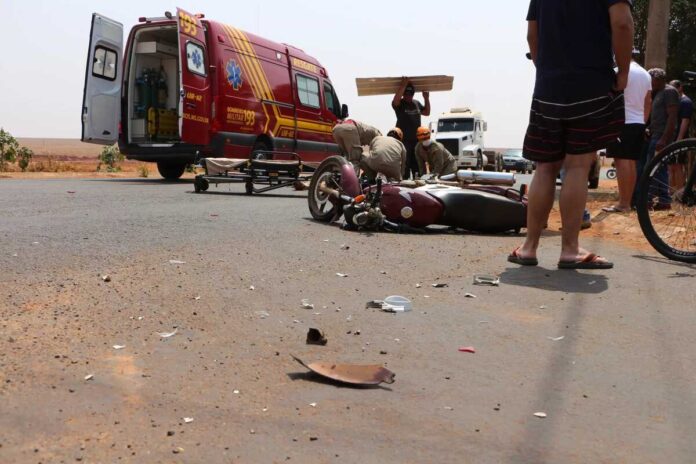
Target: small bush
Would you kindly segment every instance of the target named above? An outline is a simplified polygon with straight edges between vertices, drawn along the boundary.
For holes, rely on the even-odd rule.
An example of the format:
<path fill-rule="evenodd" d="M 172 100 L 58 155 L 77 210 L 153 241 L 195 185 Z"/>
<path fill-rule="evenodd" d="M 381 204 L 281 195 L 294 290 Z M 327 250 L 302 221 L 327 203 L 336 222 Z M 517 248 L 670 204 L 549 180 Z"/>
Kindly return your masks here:
<path fill-rule="evenodd" d="M 147 178 L 149 175 L 149 169 L 147 165 L 148 164 L 141 164 L 137 167 L 137 171 L 139 175 L 139 177 Z"/>
<path fill-rule="evenodd" d="M 27 168 L 30 163 L 30 161 L 34 154 L 32 150 L 27 147 L 21 147 L 17 152 L 17 163 L 20 168 L 22 172 L 26 172 Z"/>
<path fill-rule="evenodd" d="M 106 172 L 118 172 L 122 169 L 116 165 L 124 160 L 124 155 L 118 150 L 117 146 L 108 146 L 103 149 L 99 156 L 99 164 L 97 167 L 97 171 L 101 170 L 102 165 L 106 165 Z"/>
<path fill-rule="evenodd" d="M 15 162 L 17 153 L 19 149 L 19 145 L 16 139 L 8 132 L 7 132 L 2 128 L 0 128 L 0 171 L 6 171 L 8 163 L 11 163 Z"/>

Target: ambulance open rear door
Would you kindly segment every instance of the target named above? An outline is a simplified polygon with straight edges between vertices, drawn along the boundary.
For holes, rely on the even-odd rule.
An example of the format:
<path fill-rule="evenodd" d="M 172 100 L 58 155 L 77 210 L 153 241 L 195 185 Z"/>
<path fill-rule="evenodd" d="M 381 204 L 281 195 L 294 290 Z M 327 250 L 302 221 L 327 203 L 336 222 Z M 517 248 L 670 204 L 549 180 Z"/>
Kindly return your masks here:
<path fill-rule="evenodd" d="M 123 39 L 123 24 L 95 13 L 92 18 L 92 22 L 86 69 L 82 109 L 82 130 L 81 141 L 86 142 L 107 145 L 113 144 L 118 140 L 119 132 L 118 128 L 121 114 L 121 95 Z"/>

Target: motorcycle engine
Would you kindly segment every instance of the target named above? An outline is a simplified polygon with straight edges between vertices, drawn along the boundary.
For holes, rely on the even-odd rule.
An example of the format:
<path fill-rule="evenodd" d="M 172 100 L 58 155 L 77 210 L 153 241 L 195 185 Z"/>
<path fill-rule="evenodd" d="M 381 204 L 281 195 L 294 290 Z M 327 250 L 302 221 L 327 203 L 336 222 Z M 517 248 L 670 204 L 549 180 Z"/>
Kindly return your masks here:
<path fill-rule="evenodd" d="M 344 214 L 347 225 L 351 228 L 374 230 L 377 230 L 381 228 L 384 222 L 385 218 L 379 207 L 373 207 L 366 201 L 359 203 L 353 203 L 344 207 Z"/>

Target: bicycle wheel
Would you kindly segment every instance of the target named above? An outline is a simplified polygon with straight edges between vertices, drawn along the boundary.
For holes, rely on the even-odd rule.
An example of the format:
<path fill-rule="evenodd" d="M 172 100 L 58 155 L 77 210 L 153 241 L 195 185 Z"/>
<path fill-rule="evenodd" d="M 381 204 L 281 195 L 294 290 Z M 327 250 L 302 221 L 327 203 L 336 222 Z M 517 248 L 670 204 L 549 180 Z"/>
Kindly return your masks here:
<path fill-rule="evenodd" d="M 648 242 L 662 255 L 672 260 L 696 264 L 696 164 L 686 176 L 686 187 L 670 186 L 669 177 L 669 166 L 682 162 L 685 170 L 689 162 L 694 163 L 694 153 L 696 153 L 696 138 L 678 142 L 669 146 L 651 160 L 645 168 L 638 185 L 636 207 L 641 228 Z"/>

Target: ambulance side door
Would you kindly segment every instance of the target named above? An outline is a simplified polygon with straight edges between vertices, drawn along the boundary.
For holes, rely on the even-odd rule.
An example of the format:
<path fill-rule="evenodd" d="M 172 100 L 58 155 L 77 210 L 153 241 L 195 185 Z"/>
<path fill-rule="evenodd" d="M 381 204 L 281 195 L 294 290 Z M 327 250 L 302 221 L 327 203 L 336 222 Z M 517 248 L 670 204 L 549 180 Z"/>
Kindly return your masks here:
<path fill-rule="evenodd" d="M 178 21 L 179 45 L 181 77 L 182 87 L 180 95 L 180 132 L 182 141 L 194 145 L 207 146 L 210 140 L 211 112 L 211 91 L 209 65 L 209 58 L 206 50 L 205 29 L 199 18 L 181 9 L 177 9 Z"/>
<path fill-rule="evenodd" d="M 81 119 L 82 123 L 81 141 L 85 142 L 106 145 L 112 145 L 118 140 L 119 134 L 118 128 L 121 114 L 122 65 L 123 41 L 123 24 L 95 13 L 92 17 L 92 21 L 85 76 Z"/>

